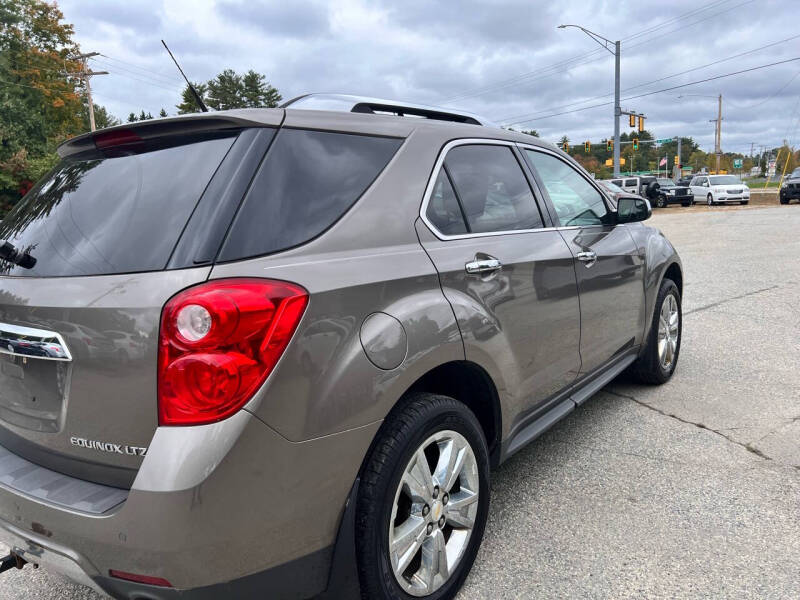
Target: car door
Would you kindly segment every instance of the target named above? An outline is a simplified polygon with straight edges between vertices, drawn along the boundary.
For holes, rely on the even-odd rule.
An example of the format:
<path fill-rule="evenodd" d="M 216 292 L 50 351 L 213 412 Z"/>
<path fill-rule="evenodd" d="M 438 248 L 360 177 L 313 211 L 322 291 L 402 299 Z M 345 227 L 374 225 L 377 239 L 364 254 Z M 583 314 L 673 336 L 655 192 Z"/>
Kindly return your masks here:
<path fill-rule="evenodd" d="M 692 182 L 691 187 L 692 193 L 695 201 L 700 201 L 705 200 L 707 187 L 704 185 L 707 181 L 707 177 L 696 177 Z"/>
<path fill-rule="evenodd" d="M 625 191 L 631 193 L 639 195 L 639 182 L 638 178 L 629 178 L 624 180 L 624 187 Z"/>
<path fill-rule="evenodd" d="M 574 256 L 581 308 L 581 376 L 588 375 L 612 359 L 628 352 L 641 343 L 645 316 L 644 279 L 644 258 L 625 224 L 616 224 L 616 215 L 608 207 L 604 196 L 585 173 L 562 157 L 541 148 L 526 148 L 525 153 L 540 187 L 547 192 L 548 205 L 558 223 L 560 233 L 568 244 Z"/>
<path fill-rule="evenodd" d="M 443 291 L 453 307 L 461 330 L 467 359 L 482 365 L 492 365 L 500 393 L 511 400 L 513 413 L 519 417 L 541 405 L 575 380 L 579 370 L 580 309 L 572 255 L 566 243 L 554 228 L 547 227 L 521 163 L 522 158 L 514 144 L 505 142 L 458 140 L 446 146 L 435 168 L 425 196 L 418 229 L 420 240 L 439 273 Z"/>

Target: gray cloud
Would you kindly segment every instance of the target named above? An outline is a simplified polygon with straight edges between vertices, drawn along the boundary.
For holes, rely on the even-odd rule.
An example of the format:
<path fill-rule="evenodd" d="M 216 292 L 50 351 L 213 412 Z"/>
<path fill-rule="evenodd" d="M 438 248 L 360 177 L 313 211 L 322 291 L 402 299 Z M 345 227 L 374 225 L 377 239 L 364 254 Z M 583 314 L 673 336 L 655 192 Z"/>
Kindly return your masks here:
<path fill-rule="evenodd" d="M 623 39 L 622 82 L 623 98 L 800 55 L 800 38 L 712 66 L 650 84 L 640 85 L 796 35 L 793 4 L 774 0 L 673 0 L 669 3 L 626 0 L 563 0 L 557 3 L 511 0 L 443 2 L 378 0 L 213 1 L 165 0 L 157 2 L 104 4 L 102 12 L 79 0 L 63 0 L 60 5 L 84 50 L 97 50 L 115 59 L 102 66 L 112 73 L 93 82 L 99 100 L 120 116 L 143 108 L 155 113 L 162 106 L 173 113 L 181 83 L 158 40 L 166 38 L 192 80 L 206 80 L 225 68 L 263 71 L 286 98 L 310 91 L 347 92 L 462 107 L 501 121 L 524 114 L 532 119 L 514 126 L 535 128 L 552 141 L 564 134 L 575 140 L 606 138 L 612 131 L 611 105 L 544 119 L 540 117 L 612 100 L 614 59 L 580 31 L 555 29 L 561 22 L 581 24 L 613 39 Z M 691 135 L 706 149 L 712 145 L 716 100 L 688 95 L 724 95 L 723 150 L 749 151 L 751 142 L 777 146 L 785 138 L 800 144 L 794 114 L 800 87 L 800 61 L 625 102 L 623 106 L 648 114 L 647 127 L 658 136 Z"/>

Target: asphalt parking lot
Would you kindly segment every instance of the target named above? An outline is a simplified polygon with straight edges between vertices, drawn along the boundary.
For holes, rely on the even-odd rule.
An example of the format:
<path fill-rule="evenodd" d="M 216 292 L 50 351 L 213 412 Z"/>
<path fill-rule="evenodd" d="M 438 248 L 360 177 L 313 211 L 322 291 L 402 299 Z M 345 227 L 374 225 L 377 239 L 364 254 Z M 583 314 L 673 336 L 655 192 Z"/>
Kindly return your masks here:
<path fill-rule="evenodd" d="M 650 223 L 667 233 L 682 256 L 685 268 L 683 346 L 675 378 L 663 387 L 646 387 L 619 379 L 493 474 L 492 504 L 486 538 L 459 600 L 493 598 L 800 598 L 800 280 L 800 205 L 761 207 L 670 208 L 656 212 Z M 1 576 L 0 599 L 96 598 L 93 592 L 43 571 L 26 570 Z"/>

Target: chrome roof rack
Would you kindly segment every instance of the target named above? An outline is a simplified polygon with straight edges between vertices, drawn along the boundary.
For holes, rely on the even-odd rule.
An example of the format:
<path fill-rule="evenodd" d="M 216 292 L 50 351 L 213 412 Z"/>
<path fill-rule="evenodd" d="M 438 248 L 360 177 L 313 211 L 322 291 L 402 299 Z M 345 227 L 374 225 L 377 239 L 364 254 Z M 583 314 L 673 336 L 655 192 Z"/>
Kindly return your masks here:
<path fill-rule="evenodd" d="M 281 108 L 313 110 L 325 110 L 374 114 L 382 114 L 471 124 L 484 126 L 497 127 L 497 125 L 484 118 L 469 112 L 438 107 L 401 102 L 383 99 L 342 94 L 307 94 L 295 98 L 284 103 Z"/>

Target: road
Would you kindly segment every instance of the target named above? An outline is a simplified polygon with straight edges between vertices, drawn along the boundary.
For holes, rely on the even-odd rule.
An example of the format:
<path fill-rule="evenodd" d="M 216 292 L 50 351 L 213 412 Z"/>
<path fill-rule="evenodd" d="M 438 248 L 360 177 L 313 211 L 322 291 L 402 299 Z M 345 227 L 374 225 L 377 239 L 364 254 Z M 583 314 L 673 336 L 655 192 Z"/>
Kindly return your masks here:
<path fill-rule="evenodd" d="M 615 381 L 544 436 L 493 473 L 492 502 L 486 539 L 458 600 L 516 598 L 800 598 L 800 260 L 800 205 L 783 207 L 669 208 L 656 213 L 650 223 L 662 229 L 679 249 L 685 269 L 683 346 L 675 378 L 663 387 L 646 387 L 624 380 Z M 92 592 L 43 571 L 26 571 L 3 576 L 0 599 L 97 598 Z"/>

